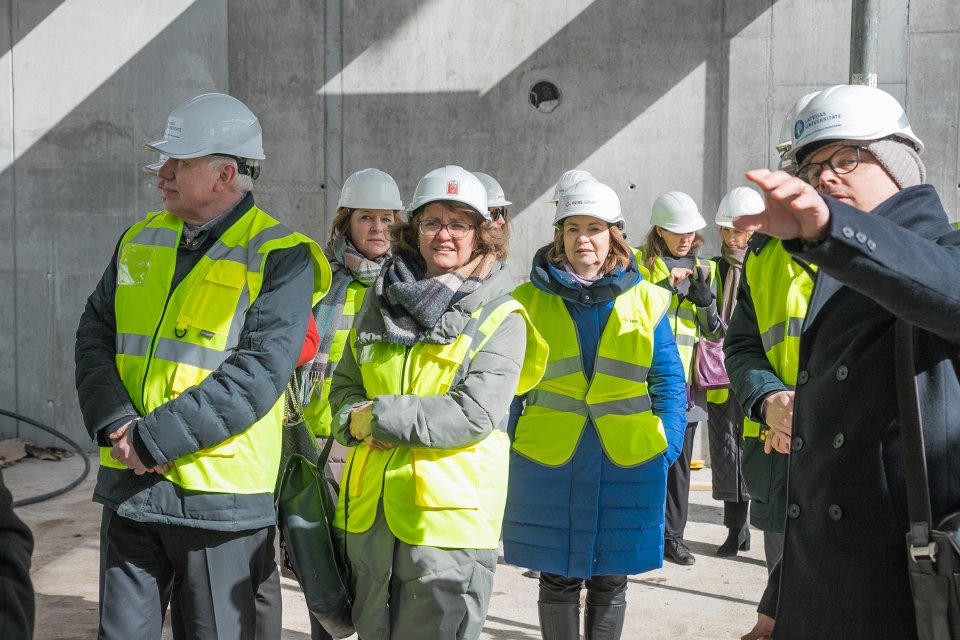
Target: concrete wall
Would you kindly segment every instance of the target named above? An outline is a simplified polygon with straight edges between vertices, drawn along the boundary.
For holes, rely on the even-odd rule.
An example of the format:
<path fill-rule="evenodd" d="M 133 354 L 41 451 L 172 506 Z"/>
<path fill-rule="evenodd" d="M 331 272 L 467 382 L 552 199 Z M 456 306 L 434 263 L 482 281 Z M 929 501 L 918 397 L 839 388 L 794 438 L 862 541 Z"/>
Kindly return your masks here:
<path fill-rule="evenodd" d="M 0 356 L 6 364 L 0 377 L 0 409 L 22 412 L 86 443 L 74 392 L 73 335 L 84 301 L 96 283 L 122 230 L 159 203 L 152 182 L 138 168 L 153 158 L 141 146 L 162 133 L 167 113 L 183 100 L 205 91 L 227 91 L 245 101 L 262 118 L 268 160 L 255 190 L 261 206 L 323 241 L 344 178 L 369 165 L 386 170 L 398 180 L 406 202 L 425 171 L 453 162 L 497 176 L 514 204 L 511 270 L 522 277 L 535 250 L 550 239 L 551 207 L 543 203 L 563 170 L 583 167 L 616 189 L 622 199 L 630 241 L 638 245 L 647 231 L 650 204 L 663 191 L 676 188 L 692 194 L 710 220 L 722 193 L 741 182 L 745 169 L 771 165 L 783 115 L 801 93 L 848 78 L 850 2 L 846 0 L 561 0 L 555 2 L 407 0 L 389 2 L 278 0 L 269 3 L 235 0 L 0 0 L 0 293 L 7 302 L 0 311 Z M 905 102 L 914 128 L 926 142 L 929 173 L 953 218 L 957 208 L 960 69 L 960 9 L 952 0 L 882 0 L 880 84 Z M 556 83 L 563 95 L 555 111 L 543 114 L 529 104 L 529 89 L 540 79 Z M 18 435 L 48 445 L 56 441 L 28 427 L 0 418 L 0 436 Z M 716 235 L 708 228 L 708 249 L 716 249 Z"/>

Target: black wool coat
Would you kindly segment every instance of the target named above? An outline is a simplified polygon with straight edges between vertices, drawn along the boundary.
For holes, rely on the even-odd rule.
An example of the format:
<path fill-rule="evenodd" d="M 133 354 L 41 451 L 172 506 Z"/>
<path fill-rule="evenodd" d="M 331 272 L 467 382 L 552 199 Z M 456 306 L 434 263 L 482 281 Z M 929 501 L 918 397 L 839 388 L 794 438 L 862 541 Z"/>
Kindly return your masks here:
<path fill-rule="evenodd" d="M 795 240 L 783 243 L 789 252 L 820 267 L 800 342 L 800 367 L 794 407 L 793 440 L 789 463 L 784 554 L 771 578 L 759 610 L 776 618 L 773 637 L 779 640 L 831 638 L 910 640 L 916 636 L 904 538 L 908 522 L 894 362 L 894 326 L 898 315 L 918 327 L 915 350 L 934 519 L 960 509 L 960 234 L 950 225 L 935 190 L 927 184 L 902 190 L 868 214 L 826 197 L 832 215 L 826 241 L 811 247 Z"/>

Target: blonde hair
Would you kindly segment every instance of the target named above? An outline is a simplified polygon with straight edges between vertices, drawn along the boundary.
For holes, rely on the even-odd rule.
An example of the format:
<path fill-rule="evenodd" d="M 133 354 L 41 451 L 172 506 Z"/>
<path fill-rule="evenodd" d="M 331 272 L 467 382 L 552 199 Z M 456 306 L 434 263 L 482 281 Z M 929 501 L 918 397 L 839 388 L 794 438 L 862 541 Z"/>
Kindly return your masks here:
<path fill-rule="evenodd" d="M 630 264 L 632 252 L 619 227 L 615 225 L 608 225 L 610 240 L 610 248 L 601 267 L 602 274 L 608 274 L 618 265 L 624 270 Z M 562 267 L 566 257 L 563 236 L 563 230 L 562 225 L 555 228 L 554 240 L 546 254 L 546 260 L 557 267 Z"/>
<path fill-rule="evenodd" d="M 336 212 L 333 222 L 329 242 L 332 243 L 335 239 L 341 235 L 349 235 L 350 223 L 352 214 L 360 208 L 339 207 Z M 399 211 L 393 210 L 394 225 L 403 220 Z M 353 242 L 353 238 L 349 239 Z"/>

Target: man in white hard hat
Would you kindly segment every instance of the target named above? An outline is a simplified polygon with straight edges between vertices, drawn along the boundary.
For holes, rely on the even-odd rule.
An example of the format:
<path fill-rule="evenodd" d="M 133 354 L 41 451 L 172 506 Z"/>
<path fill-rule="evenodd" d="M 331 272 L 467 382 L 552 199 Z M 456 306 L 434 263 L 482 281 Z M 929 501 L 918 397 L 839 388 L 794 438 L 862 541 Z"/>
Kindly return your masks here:
<path fill-rule="evenodd" d="M 950 225 L 935 189 L 923 183 L 926 170 L 918 154 L 924 150 L 899 103 L 886 92 L 871 87 L 842 85 L 820 91 L 797 115 L 790 155 L 796 160 L 798 176 L 762 169 L 746 173 L 766 194 L 767 211 L 734 220 L 735 227 L 780 237 L 789 255 L 801 264 L 817 265 L 808 306 L 799 327 L 784 326 L 783 331 L 799 330 L 796 388 L 788 394 L 775 385 L 745 405 L 755 417 L 768 416 L 767 448 L 790 454 L 783 558 L 773 572 L 760 606 L 760 620 L 747 638 L 918 638 L 917 626 L 930 620 L 915 616 L 907 568 L 925 561 L 923 554 L 908 554 L 903 541 L 909 528 L 900 424 L 904 409 L 898 403 L 895 327 L 899 320 L 910 324 L 926 450 L 933 524 L 960 508 L 960 492 L 955 471 L 960 462 L 960 422 L 951 407 L 960 406 L 960 236 Z M 915 542 L 922 543 L 920 528 L 911 527 Z M 769 420 L 771 410 L 785 418 Z"/>
<path fill-rule="evenodd" d="M 278 472 L 284 390 L 300 354 L 312 306 L 330 284 L 330 268 L 316 243 L 284 226 L 255 206 L 251 189 L 264 156 L 259 122 L 244 104 L 225 94 L 204 94 L 182 104 L 169 115 L 165 136 L 146 147 L 167 157 L 156 169 L 164 210 L 151 214 L 125 231 L 81 317 L 76 339 L 76 380 L 85 427 L 100 446 L 100 468 L 93 500 L 102 504 L 99 638 L 159 638 L 168 602 L 171 607 L 174 638 L 244 638 L 280 635 L 280 610 L 258 612 L 258 593 L 266 582 L 275 581 L 273 492 Z"/>

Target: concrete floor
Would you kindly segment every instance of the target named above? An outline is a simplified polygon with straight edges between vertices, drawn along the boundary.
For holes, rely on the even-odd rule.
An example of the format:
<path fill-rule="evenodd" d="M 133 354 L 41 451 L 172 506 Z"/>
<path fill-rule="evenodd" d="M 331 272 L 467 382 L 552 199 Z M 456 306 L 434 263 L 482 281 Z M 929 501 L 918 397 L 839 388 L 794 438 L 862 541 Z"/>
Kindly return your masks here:
<path fill-rule="evenodd" d="M 630 578 L 627 619 L 623 638 L 652 640 L 686 638 L 710 639 L 737 638 L 753 625 L 756 603 L 766 582 L 761 531 L 753 531 L 752 550 L 733 559 L 719 559 L 713 554 L 727 532 L 722 526 L 722 504 L 710 498 L 709 469 L 692 472 L 694 482 L 686 538 L 698 561 L 692 568 L 668 564 L 664 568 Z M 67 640 L 95 638 L 97 627 L 99 506 L 91 501 L 95 469 L 82 485 L 62 496 L 17 510 L 33 529 L 36 540 L 33 571 L 34 586 L 37 593 L 36 640 Z M 523 576 L 523 569 L 501 564 L 496 574 L 494 591 L 483 636 L 485 640 L 531 640 L 540 638 L 536 613 L 537 581 Z M 3 470 L 5 481 L 18 499 L 57 489 L 78 476 L 83 464 L 76 456 L 57 463 L 30 458 Z M 297 584 L 284 578 L 283 639 L 309 639 L 309 621 Z"/>

